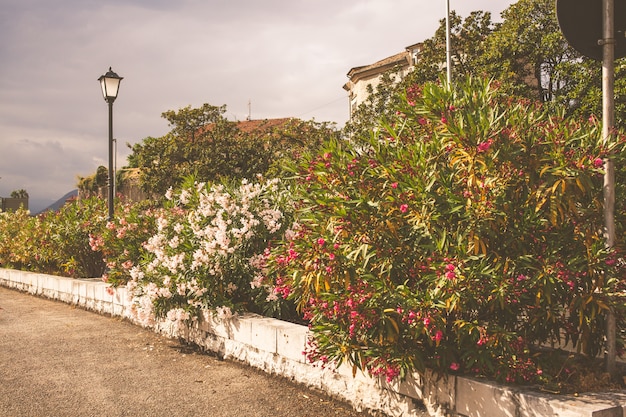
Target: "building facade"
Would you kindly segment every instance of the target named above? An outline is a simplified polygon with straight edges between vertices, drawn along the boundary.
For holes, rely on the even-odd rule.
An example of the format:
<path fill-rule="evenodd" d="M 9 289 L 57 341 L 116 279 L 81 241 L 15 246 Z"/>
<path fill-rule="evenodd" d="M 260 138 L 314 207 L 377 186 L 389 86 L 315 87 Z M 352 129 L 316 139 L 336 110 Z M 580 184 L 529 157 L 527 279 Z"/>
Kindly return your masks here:
<path fill-rule="evenodd" d="M 382 75 L 389 72 L 395 77 L 395 81 L 399 82 L 411 71 L 417 63 L 420 55 L 422 43 L 407 46 L 404 51 L 383 59 L 372 64 L 364 66 L 355 67 L 350 70 L 347 75 L 350 80 L 342 87 L 349 93 L 349 103 L 350 115 L 352 115 L 359 105 L 367 100 L 370 91 L 375 91 L 377 86 L 380 84 Z"/>

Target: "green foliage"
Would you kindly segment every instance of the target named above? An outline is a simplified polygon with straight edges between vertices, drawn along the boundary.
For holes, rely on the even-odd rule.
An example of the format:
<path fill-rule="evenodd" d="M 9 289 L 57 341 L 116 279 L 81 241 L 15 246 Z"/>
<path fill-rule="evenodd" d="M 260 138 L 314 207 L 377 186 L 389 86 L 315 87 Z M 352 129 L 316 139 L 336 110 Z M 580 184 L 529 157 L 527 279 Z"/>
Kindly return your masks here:
<path fill-rule="evenodd" d="M 20 190 L 15 190 L 11 192 L 10 196 L 11 198 L 15 198 L 28 199 L 29 197 L 29 195 L 27 191 L 23 189 L 18 189 Z"/>
<path fill-rule="evenodd" d="M 162 114 L 169 121 L 173 131 L 162 137 L 158 138 L 149 137 L 132 147 L 132 153 L 129 158 L 130 167 L 141 168 L 141 184 L 143 189 L 152 195 L 161 196 L 171 187 L 179 188 L 185 178 L 192 175 L 200 181 L 208 181 L 217 182 L 223 179 L 252 179 L 257 175 L 277 175 L 284 159 L 295 158 L 304 149 L 316 148 L 322 140 L 336 133 L 330 124 L 325 123 L 305 122 L 294 119 L 287 120 L 276 126 L 267 121 L 258 123 L 257 129 L 253 131 L 241 130 L 238 123 L 229 121 L 222 116 L 226 110 L 226 106 L 216 107 L 205 103 L 200 109 L 186 107 L 177 112 L 171 111 Z"/>
<path fill-rule="evenodd" d="M 105 201 L 96 197 L 86 199 L 76 200 L 62 206 L 57 212 L 48 212 L 44 215 L 42 224 L 50 231 L 50 244 L 53 249 L 52 259 L 61 267 L 65 274 L 72 277 L 101 277 L 105 269 L 102 254 L 91 250 L 89 243 L 90 235 L 102 230 L 106 224 L 105 207 Z"/>
<path fill-rule="evenodd" d="M 452 74 L 454 78 L 462 78 L 472 75 L 480 75 L 485 71 L 482 60 L 485 53 L 486 39 L 491 35 L 493 28 L 490 12 L 474 11 L 464 20 L 453 11 L 450 14 L 451 55 L 452 61 Z M 418 63 L 406 81 L 405 85 L 420 84 L 437 81 L 445 67 L 441 68 L 446 62 L 446 20 L 442 19 L 439 27 L 432 38 L 425 40 L 422 45 Z"/>
<path fill-rule="evenodd" d="M 0 212 L 0 266 L 28 270 L 38 270 L 45 272 L 50 270 L 49 265 L 50 261 L 48 255 L 37 249 L 42 247 L 42 242 L 46 242 L 50 239 L 44 235 L 39 218 L 31 217 L 26 209 L 21 208 L 14 212 Z"/>
<path fill-rule="evenodd" d="M 91 250 L 100 255 L 106 263 L 107 269 L 102 279 L 114 288 L 125 285 L 131 279 L 130 270 L 140 264 L 145 252 L 143 245 L 150 237 L 156 233 L 156 218 L 162 208 L 154 207 L 148 202 L 141 203 L 123 203 L 118 206 L 113 220 L 108 222 L 104 227 L 89 234 L 89 245 Z"/>
<path fill-rule="evenodd" d="M 297 231 L 282 247 L 275 248 L 271 262 L 277 284 L 296 302 L 311 322 L 314 338 L 308 353 L 311 360 L 346 362 L 390 380 L 414 368 L 469 372 L 511 382 L 535 383 L 557 377 L 557 372 L 533 346 L 572 343 L 586 354 L 595 355 L 602 351 L 605 316 L 618 283 L 605 277 L 619 267 L 605 251 L 602 235 L 602 158 L 611 155 L 622 163 L 621 146 L 599 147 L 599 125 L 551 115 L 540 105 L 509 100 L 484 80 L 457 81 L 457 90 L 434 84 L 409 88 L 395 114 L 372 135 L 352 138 L 351 142 L 331 141 L 323 152 L 306 157 L 293 169 L 298 181 L 293 200 L 300 201 L 296 211 Z"/>
<path fill-rule="evenodd" d="M 100 199 L 93 198 L 69 202 L 56 212 L 47 212 L 35 217 L 29 215 L 28 211 L 21 209 L 14 213 L 0 213 L 0 266 L 74 277 L 100 277 L 104 271 L 104 264 L 101 253 L 92 251 L 89 244 L 89 236 L 104 228 L 106 216 L 106 207 Z"/>

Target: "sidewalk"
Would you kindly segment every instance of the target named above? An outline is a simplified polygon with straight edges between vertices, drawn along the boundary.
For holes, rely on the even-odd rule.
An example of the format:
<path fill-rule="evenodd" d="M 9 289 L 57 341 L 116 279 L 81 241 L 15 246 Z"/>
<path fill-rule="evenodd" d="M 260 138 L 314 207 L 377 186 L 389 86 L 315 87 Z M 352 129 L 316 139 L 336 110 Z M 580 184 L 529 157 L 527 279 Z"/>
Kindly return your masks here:
<path fill-rule="evenodd" d="M 153 417 L 204 416 L 217 417 L 238 416 L 307 417 L 327 416 L 366 417 L 366 413 L 357 413 L 347 405 L 290 382 L 233 362 L 223 361 L 119 319 L 103 316 L 56 302 L 0 287 L 0 416 L 20 417 L 59 416 L 148 416 Z"/>

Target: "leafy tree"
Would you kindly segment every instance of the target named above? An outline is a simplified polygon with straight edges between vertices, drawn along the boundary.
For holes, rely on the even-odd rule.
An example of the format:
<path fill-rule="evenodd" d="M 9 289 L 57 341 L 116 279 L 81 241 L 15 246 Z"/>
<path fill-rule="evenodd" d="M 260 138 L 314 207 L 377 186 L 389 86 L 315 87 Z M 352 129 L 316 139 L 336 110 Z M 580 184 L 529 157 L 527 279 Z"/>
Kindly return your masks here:
<path fill-rule="evenodd" d="M 375 89 L 370 85 L 367 86 L 368 96 L 366 100 L 360 104 L 352 114 L 350 119 L 345 125 L 343 130 L 345 135 L 350 137 L 370 131 L 376 128 L 381 117 L 390 116 L 390 113 L 397 104 L 398 90 L 399 86 L 393 71 L 389 71 L 381 76 L 380 82 Z"/>
<path fill-rule="evenodd" d="M 13 198 L 28 199 L 29 197 L 29 195 L 27 191 L 23 189 L 19 189 L 11 192 L 10 197 Z"/>
<path fill-rule="evenodd" d="M 305 122 L 294 119 L 286 119 L 280 123 L 269 121 L 259 121 L 253 130 L 243 130 L 237 122 L 228 121 L 223 115 L 226 111 L 226 106 L 219 107 L 206 104 L 197 109 L 188 107 L 175 111 L 164 112 L 162 116 L 169 121 L 172 130 L 163 137 L 149 137 L 131 147 L 132 153 L 128 159 L 130 166 L 141 170 L 140 182 L 144 190 L 154 195 L 163 195 L 168 188 L 180 185 L 185 177 L 194 176 L 197 180 L 202 182 L 233 178 L 237 179 L 246 178 L 250 179 L 259 174 L 276 174 L 281 171 L 281 161 L 298 157 L 301 150 L 318 147 L 323 140 L 333 134 L 337 134 L 333 126 L 327 123 Z"/>
<path fill-rule="evenodd" d="M 564 76 L 563 66 L 573 62 L 580 62 L 581 55 L 569 46 L 562 35 L 556 19 L 555 4 L 554 0 L 520 0 L 502 12 L 503 22 L 497 26 L 492 35 L 488 38 L 486 52 L 483 58 L 489 74 L 502 82 L 513 94 L 546 102 L 552 101 L 567 91 L 573 80 Z"/>
<path fill-rule="evenodd" d="M 493 30 L 490 12 L 476 11 L 472 12 L 467 18 L 463 19 L 452 10 L 450 19 L 452 70 L 454 78 L 460 78 L 470 75 L 484 72 L 483 64 L 481 58 L 485 52 L 486 40 Z M 421 51 L 419 61 L 415 69 L 407 79 L 404 85 L 421 84 L 431 81 L 437 81 L 445 67 L 446 59 L 446 22 L 443 18 L 433 37 L 424 41 Z"/>
<path fill-rule="evenodd" d="M 483 56 L 484 66 L 489 76 L 502 82 L 504 88 L 514 95 L 544 102 L 566 106 L 567 114 L 585 118 L 602 113 L 602 76 L 601 63 L 581 55 L 568 44 L 561 33 L 556 17 L 555 2 L 551 0 L 520 0 L 502 13 L 503 21 L 487 39 L 487 45 Z M 624 127 L 626 118 L 626 70 L 625 59 L 616 61 L 615 106 L 617 127 Z"/>

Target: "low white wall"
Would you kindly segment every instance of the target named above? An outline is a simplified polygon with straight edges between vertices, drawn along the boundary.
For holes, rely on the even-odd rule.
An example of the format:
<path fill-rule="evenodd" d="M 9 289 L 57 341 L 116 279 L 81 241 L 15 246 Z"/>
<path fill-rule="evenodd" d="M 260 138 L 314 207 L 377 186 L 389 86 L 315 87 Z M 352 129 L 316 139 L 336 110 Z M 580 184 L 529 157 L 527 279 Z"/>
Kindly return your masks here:
<path fill-rule="evenodd" d="M 181 329 L 164 322 L 158 323 L 155 330 L 170 337 L 181 337 L 227 359 L 237 360 L 270 373 L 280 375 L 348 402 L 356 409 L 400 417 L 423 416 L 425 411 L 432 416 L 445 417 L 626 417 L 626 392 L 588 394 L 577 396 L 564 395 L 558 396 L 538 393 L 464 377 L 429 375 L 423 378 L 416 373 L 403 382 L 387 383 L 382 379 L 372 378 L 359 372 L 353 378 L 352 371 L 345 366 L 335 370 L 318 368 L 306 362 L 303 353 L 308 335 L 307 327 L 255 315 L 247 315 L 222 322 L 214 317 L 188 328 Z M 124 288 L 119 288 L 112 295 L 107 292 L 107 284 L 95 279 L 81 280 L 0 268 L 0 285 L 62 301 L 104 314 L 127 317 L 130 305 Z"/>

